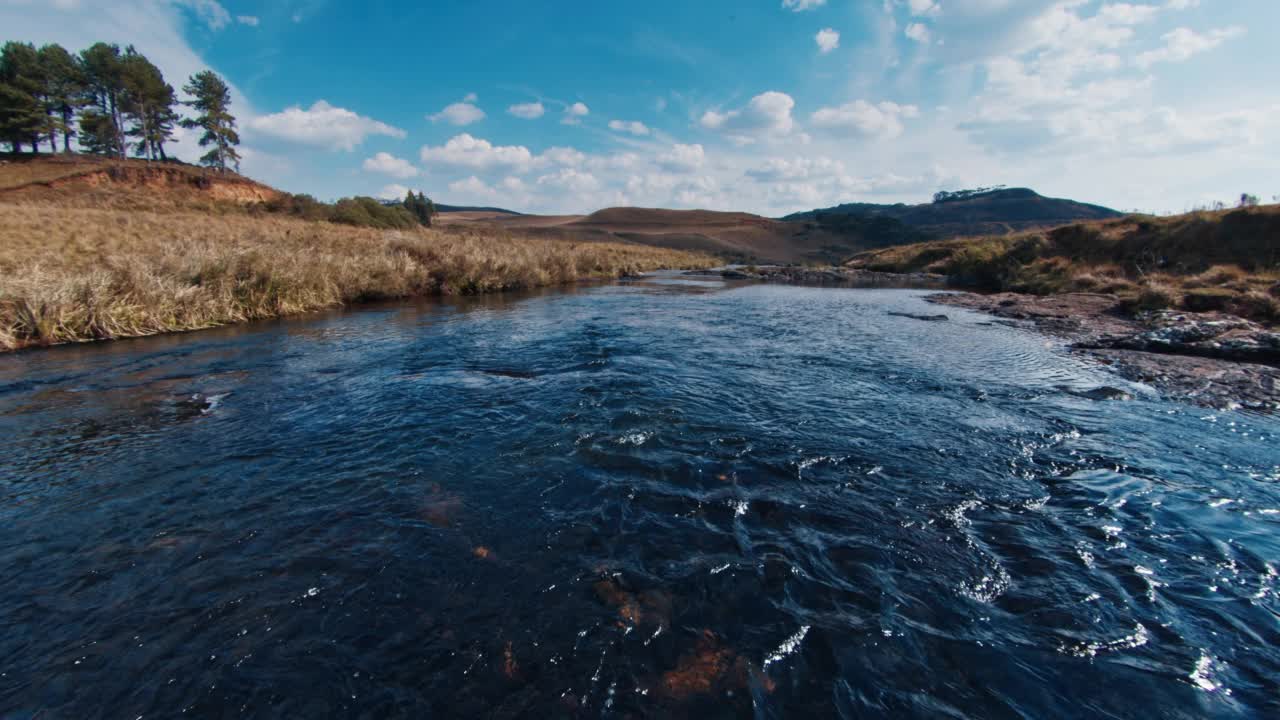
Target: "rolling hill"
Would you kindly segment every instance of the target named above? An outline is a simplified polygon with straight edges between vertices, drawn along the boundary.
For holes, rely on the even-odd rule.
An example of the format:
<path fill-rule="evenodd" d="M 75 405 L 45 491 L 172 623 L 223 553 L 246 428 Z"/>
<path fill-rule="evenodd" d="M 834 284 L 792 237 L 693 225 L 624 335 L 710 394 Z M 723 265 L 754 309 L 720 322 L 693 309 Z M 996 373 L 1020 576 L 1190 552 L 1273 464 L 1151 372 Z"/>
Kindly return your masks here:
<path fill-rule="evenodd" d="M 889 218 L 939 238 L 1003 234 L 1084 221 L 1112 219 L 1122 217 L 1123 213 L 1104 207 L 1063 199 L 1045 197 L 1028 188 L 1001 189 L 940 195 L 941 199 L 931 203 L 915 205 L 898 204 L 888 205 L 865 203 L 853 203 L 788 215 L 784 221 L 812 221 L 824 226 L 837 227 L 852 217 Z"/>
<path fill-rule="evenodd" d="M 570 238 L 585 241 L 622 241 L 665 248 L 709 252 L 735 262 L 837 263 L 860 251 L 883 246 L 879 231 L 873 233 L 870 228 L 826 230 L 813 223 L 779 221 L 748 213 L 695 210 L 672 210 L 628 207 L 604 209 L 585 216 L 554 216 L 512 215 L 492 212 L 441 214 L 437 219 L 444 224 L 462 224 L 478 227 L 494 227 L 530 235 Z M 911 237 L 903 242 L 914 242 L 929 238 L 909 233 Z"/>
<path fill-rule="evenodd" d="M 919 205 L 854 203 L 772 219 L 748 213 L 620 207 L 601 210 L 586 216 L 551 216 L 517 215 L 495 209 L 441 214 L 441 223 L 487 225 L 530 233 L 590 240 L 622 240 L 654 246 L 708 252 L 739 262 L 810 263 L 840 263 L 851 256 L 864 251 L 954 237 L 1006 234 L 1085 221 L 1112 219 L 1123 215 L 1107 208 L 1072 201 L 1044 197 L 1028 189 L 1001 189 L 952 195 L 937 202 Z"/>

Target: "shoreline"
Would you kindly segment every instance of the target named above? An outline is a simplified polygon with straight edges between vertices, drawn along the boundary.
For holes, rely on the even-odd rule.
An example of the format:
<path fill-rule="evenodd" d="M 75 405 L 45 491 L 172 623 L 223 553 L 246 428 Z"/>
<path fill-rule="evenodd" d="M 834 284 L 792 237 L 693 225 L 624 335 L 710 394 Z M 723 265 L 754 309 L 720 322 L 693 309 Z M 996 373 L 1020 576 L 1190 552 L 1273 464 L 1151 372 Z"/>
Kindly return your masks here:
<path fill-rule="evenodd" d="M 968 291 L 928 296 L 928 302 L 983 312 L 1015 327 L 1027 327 L 1065 341 L 1072 352 L 1091 357 L 1126 379 L 1150 385 L 1168 397 L 1218 409 L 1245 409 L 1269 413 L 1280 410 L 1280 333 L 1239 317 L 1220 313 L 1195 313 L 1164 310 L 1129 316 L 1121 311 L 1121 300 L 1114 296 L 1084 293 L 1039 296 L 1010 293 L 982 295 Z"/>
<path fill-rule="evenodd" d="M 1094 293 L 1069 293 L 1041 296 L 1014 293 L 980 294 L 952 286 L 946 276 L 926 273 L 901 274 L 844 268 L 809 268 L 780 266 L 734 267 L 686 272 L 689 276 L 718 276 L 724 279 L 832 287 L 897 288 L 949 290 L 925 298 L 931 303 L 983 312 L 1010 326 L 1029 328 L 1064 341 L 1071 352 L 1085 355 L 1108 367 L 1127 380 L 1147 384 L 1169 398 L 1217 409 L 1244 409 L 1263 412 L 1280 412 L 1280 331 L 1222 312 L 1197 313 L 1167 310 L 1131 315 L 1123 311 L 1121 297 Z"/>

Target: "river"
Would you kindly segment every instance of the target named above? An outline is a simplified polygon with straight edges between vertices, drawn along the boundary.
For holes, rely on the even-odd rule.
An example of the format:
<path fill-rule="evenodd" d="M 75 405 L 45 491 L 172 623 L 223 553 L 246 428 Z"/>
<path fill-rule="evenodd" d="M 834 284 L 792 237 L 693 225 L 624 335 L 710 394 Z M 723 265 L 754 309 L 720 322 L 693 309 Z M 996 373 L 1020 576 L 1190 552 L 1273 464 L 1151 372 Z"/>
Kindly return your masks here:
<path fill-rule="evenodd" d="M 1164 717 L 1277 717 L 1280 706 L 1280 420 L 1171 402 L 1066 352 L 1055 340 L 966 311 L 926 304 L 921 291 L 737 285 L 662 275 L 650 279 L 523 295 L 375 306 L 192 334 L 15 353 L 0 361 L 0 718 L 337 717 Z M 1105 386 L 1133 395 L 1131 401 L 1099 399 Z M 947 323 L 902 316 L 947 314 Z"/>

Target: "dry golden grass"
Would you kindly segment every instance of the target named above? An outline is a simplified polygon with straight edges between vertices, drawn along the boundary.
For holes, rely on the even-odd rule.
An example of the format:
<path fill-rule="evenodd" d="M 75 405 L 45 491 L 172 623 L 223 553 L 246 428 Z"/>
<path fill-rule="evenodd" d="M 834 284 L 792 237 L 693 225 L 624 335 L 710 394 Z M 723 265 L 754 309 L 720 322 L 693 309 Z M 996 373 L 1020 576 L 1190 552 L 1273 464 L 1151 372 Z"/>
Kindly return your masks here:
<path fill-rule="evenodd" d="M 60 205 L 0 203 L 0 348 L 138 336 L 198 329 L 304 312 L 356 302 L 439 294 L 465 294 L 510 290 L 613 277 L 666 267 L 709 267 L 719 262 L 708 256 L 636 245 L 573 242 L 434 230 L 381 231 L 290 219 L 182 211 L 158 212 L 65 207 Z"/>
<path fill-rule="evenodd" d="M 947 275 L 957 284 L 985 290 L 1021 292 L 1041 295 L 1075 291 L 1108 293 L 1121 296 L 1131 308 L 1183 307 L 1193 310 L 1223 310 L 1267 322 L 1280 321 L 1280 300 L 1272 290 L 1280 279 L 1280 205 L 1215 212 L 1199 212 L 1167 218 L 1135 216 L 1118 220 L 1070 225 L 1046 231 L 905 245 L 864 253 L 849 261 L 852 266 L 887 272 L 929 271 Z"/>

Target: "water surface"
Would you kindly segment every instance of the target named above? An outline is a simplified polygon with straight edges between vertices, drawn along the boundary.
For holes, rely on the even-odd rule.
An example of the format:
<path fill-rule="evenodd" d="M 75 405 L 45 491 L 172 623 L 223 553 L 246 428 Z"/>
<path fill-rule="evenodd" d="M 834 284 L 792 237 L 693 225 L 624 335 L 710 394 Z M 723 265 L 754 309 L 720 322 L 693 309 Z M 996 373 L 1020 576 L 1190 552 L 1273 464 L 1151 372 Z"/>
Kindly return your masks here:
<path fill-rule="evenodd" d="M 0 358 L 0 717 L 1111 717 L 1275 717 L 1280 711 L 1280 422 L 1269 417 L 1217 412 L 1165 401 L 1067 353 L 1052 340 L 960 310 L 927 305 L 918 291 L 739 286 L 669 278 L 515 297 L 377 307 L 189 335 L 21 353 Z M 1135 395 L 1133 402 L 1100 402 L 1085 395 L 1107 385 Z M 925 322 L 889 313 L 950 316 L 950 322 Z"/>

